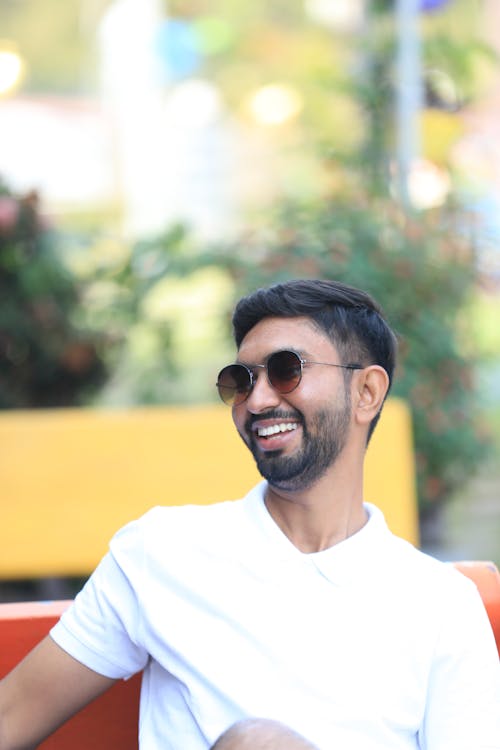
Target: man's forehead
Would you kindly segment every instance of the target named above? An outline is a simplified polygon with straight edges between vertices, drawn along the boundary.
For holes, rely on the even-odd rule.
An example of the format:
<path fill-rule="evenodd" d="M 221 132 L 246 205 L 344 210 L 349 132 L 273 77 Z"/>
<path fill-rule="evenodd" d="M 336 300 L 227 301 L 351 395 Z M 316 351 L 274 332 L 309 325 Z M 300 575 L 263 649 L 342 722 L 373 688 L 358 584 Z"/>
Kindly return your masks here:
<path fill-rule="evenodd" d="M 305 354 L 314 346 L 327 344 L 333 346 L 330 338 L 311 318 L 304 316 L 298 317 L 267 317 L 262 319 L 252 328 L 248 332 L 243 339 L 238 350 L 239 353 L 256 348 L 263 348 L 270 352 L 282 349 L 291 349 L 300 354 Z"/>

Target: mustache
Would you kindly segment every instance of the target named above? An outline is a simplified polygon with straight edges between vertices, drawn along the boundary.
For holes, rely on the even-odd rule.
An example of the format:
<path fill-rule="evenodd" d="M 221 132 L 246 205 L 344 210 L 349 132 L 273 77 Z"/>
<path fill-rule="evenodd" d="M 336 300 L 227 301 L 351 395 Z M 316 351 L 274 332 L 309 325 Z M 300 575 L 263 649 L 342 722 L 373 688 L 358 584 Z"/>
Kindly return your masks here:
<path fill-rule="evenodd" d="M 250 414 L 245 423 L 245 430 L 251 434 L 254 423 L 262 420 L 273 419 L 283 421 L 291 421 L 298 422 L 302 424 L 305 422 L 301 413 L 297 411 L 271 410 L 267 412 L 258 414 Z"/>

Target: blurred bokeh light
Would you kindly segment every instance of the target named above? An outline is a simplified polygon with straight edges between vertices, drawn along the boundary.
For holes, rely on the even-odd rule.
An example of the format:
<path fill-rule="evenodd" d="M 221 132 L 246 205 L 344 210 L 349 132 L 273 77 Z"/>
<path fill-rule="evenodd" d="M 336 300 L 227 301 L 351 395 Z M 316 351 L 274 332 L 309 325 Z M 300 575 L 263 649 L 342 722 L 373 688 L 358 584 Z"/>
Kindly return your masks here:
<path fill-rule="evenodd" d="M 0 42 L 0 96 L 12 92 L 19 84 L 21 80 L 23 71 L 23 61 L 19 54 L 14 51 L 7 49 L 3 49 Z"/>
<path fill-rule="evenodd" d="M 269 84 L 259 89 L 251 96 L 249 105 L 251 112 L 257 123 L 264 125 L 279 125 L 283 124 L 296 116 L 302 108 L 303 104 L 299 94 L 292 87 L 282 84 Z"/>

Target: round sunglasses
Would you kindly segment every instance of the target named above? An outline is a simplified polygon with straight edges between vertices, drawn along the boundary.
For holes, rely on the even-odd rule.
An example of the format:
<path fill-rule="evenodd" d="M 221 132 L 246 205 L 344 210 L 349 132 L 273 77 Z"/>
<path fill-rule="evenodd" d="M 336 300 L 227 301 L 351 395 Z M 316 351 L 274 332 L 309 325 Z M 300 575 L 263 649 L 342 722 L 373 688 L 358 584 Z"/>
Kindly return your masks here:
<path fill-rule="evenodd" d="M 254 373 L 254 369 L 261 368 L 266 370 L 269 383 L 277 391 L 282 394 L 288 394 L 297 388 L 301 382 L 304 366 L 313 364 L 331 366 L 349 370 L 363 369 L 361 364 L 337 364 L 305 360 L 297 352 L 290 350 L 281 350 L 270 355 L 265 364 L 257 364 L 250 367 L 240 363 L 231 364 L 223 368 L 219 373 L 216 385 L 221 399 L 226 405 L 237 406 L 247 399 L 256 383 L 257 377 Z"/>

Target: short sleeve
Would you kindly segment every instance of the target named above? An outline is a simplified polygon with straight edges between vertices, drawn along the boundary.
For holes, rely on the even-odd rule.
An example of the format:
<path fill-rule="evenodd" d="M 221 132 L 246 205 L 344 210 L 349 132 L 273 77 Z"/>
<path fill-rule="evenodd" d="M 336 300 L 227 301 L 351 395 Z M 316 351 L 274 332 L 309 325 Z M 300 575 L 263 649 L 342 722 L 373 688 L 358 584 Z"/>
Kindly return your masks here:
<path fill-rule="evenodd" d="M 429 682 L 426 713 L 419 738 L 421 750 L 500 750 L 500 664 L 491 626 L 481 599 L 474 584 L 464 578 L 455 586 L 451 586 L 443 606 L 443 621 L 436 647 Z"/>
<path fill-rule="evenodd" d="M 140 632 L 141 628 L 140 613 L 135 587 L 144 570 L 142 536 L 140 532 L 140 521 L 129 524 L 116 534 L 110 545 L 110 550 L 100 563 L 72 605 L 49 633 L 59 646 L 76 659 L 98 673 L 111 678 L 126 678 L 143 669 L 149 657 L 141 643 Z"/>

